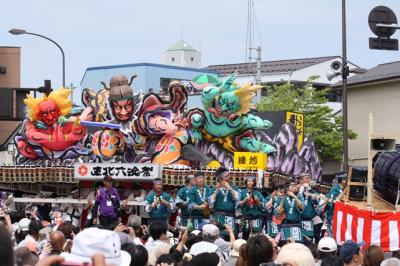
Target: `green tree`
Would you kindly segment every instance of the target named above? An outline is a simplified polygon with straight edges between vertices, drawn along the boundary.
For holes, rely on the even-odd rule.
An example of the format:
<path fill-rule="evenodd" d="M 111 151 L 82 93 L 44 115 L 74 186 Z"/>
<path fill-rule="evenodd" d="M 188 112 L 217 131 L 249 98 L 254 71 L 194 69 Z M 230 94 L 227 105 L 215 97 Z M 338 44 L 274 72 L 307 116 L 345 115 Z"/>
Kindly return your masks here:
<path fill-rule="evenodd" d="M 267 93 L 267 97 L 262 97 L 261 101 L 257 104 L 257 111 L 285 111 L 300 112 L 304 114 L 304 135 L 310 137 L 314 142 L 321 160 L 332 159 L 342 161 L 342 153 L 342 117 L 334 115 L 333 110 L 327 106 L 327 95 L 330 91 L 330 88 L 318 90 L 311 83 L 318 77 L 311 77 L 305 86 L 301 88 L 295 88 L 294 85 L 287 83 L 277 86 L 266 86 Z M 355 139 L 358 135 L 349 129 L 349 139 Z"/>

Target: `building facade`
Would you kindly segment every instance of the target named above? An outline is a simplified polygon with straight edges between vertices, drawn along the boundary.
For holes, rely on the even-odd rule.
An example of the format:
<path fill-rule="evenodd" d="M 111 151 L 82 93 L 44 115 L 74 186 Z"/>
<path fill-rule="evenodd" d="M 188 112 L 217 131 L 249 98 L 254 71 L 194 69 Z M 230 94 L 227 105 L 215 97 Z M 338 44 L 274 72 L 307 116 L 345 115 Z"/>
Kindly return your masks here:
<path fill-rule="evenodd" d="M 168 49 L 165 53 L 165 64 L 168 65 L 184 67 L 195 68 L 201 68 L 201 53 L 194 48 L 186 42 L 181 40 Z"/>
<path fill-rule="evenodd" d="M 373 112 L 374 120 L 374 132 L 391 133 L 400 134 L 400 119 L 398 115 L 400 111 L 400 61 L 377 65 L 379 66 L 369 69 L 367 73 L 354 76 L 348 79 L 348 127 L 358 134 L 357 139 L 353 140 L 349 140 L 349 164 L 355 166 L 367 166 L 368 146 L 368 114 Z M 341 89 L 341 84 L 339 83 L 332 86 L 337 89 Z"/>

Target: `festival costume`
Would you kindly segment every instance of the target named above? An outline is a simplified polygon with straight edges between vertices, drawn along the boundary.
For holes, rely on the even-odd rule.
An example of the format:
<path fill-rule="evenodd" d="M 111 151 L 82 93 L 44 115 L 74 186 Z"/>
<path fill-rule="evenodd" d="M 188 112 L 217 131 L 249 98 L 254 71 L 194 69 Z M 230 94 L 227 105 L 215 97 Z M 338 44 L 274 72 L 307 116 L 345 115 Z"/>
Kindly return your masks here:
<path fill-rule="evenodd" d="M 331 235 L 333 234 L 333 230 L 332 226 L 333 220 L 334 206 L 334 202 L 339 195 L 343 192 L 343 190 L 339 184 L 335 184 L 326 195 L 325 197 L 325 201 L 329 200 L 324 204 L 326 204 L 325 209 L 325 217 L 323 229 L 326 229 L 326 234 Z"/>
<path fill-rule="evenodd" d="M 314 236 L 314 228 L 313 219 L 316 215 L 315 206 L 318 203 L 314 200 L 313 200 L 311 195 L 306 195 L 303 191 L 298 194 L 299 198 L 303 205 L 303 208 L 301 212 L 301 224 L 302 232 L 303 236 L 305 236 L 309 238 L 313 238 Z"/>
<path fill-rule="evenodd" d="M 234 190 L 232 192 L 225 188 L 221 188 L 217 193 L 215 200 L 210 197 L 210 206 L 213 210 L 212 220 L 216 220 L 223 225 L 227 224 L 233 229 L 235 233 L 237 233 L 237 229 L 235 225 L 235 210 L 238 205 L 239 201 L 239 193 Z M 224 231 L 220 233 L 226 234 L 226 232 Z"/>
<path fill-rule="evenodd" d="M 181 225 L 183 226 L 187 226 L 188 221 L 190 218 L 190 211 L 188 205 L 184 206 L 183 207 L 184 202 L 186 205 L 189 202 L 188 193 L 191 188 L 187 186 L 183 186 L 185 187 L 180 188 L 177 195 L 176 201 L 175 201 L 181 212 L 180 211 Z"/>
<path fill-rule="evenodd" d="M 260 191 L 254 189 L 252 190 L 253 198 L 249 201 L 245 201 L 241 208 L 243 223 L 243 232 L 250 233 L 256 233 L 262 231 L 262 207 L 261 209 L 255 201 L 254 203 L 254 197 L 257 197 L 263 207 L 264 198 Z M 247 188 L 240 190 L 240 200 L 242 201 L 251 194 Z"/>
<path fill-rule="evenodd" d="M 284 239 L 286 240 L 290 238 L 294 239 L 297 242 L 301 242 L 303 237 L 302 236 L 302 232 L 300 227 L 301 225 L 301 211 L 297 205 L 296 199 L 295 198 L 290 196 L 286 196 L 283 200 L 283 208 L 286 216 L 286 220 L 284 222 L 281 226 L 281 230 L 283 234 Z"/>
<path fill-rule="evenodd" d="M 198 229 L 197 230 L 201 229 L 200 225 L 204 224 L 209 223 L 209 209 L 207 210 L 194 209 L 195 206 L 199 206 L 205 203 L 209 205 L 209 199 L 213 192 L 213 191 L 210 187 L 206 186 L 203 187 L 203 191 L 200 191 L 200 188 L 197 186 L 193 186 L 188 192 L 188 196 L 190 215 L 194 229 Z"/>
<path fill-rule="evenodd" d="M 276 237 L 280 230 L 280 224 L 277 224 L 275 219 L 272 218 L 278 216 L 278 208 L 281 202 L 281 196 L 274 196 L 270 195 L 265 198 L 265 207 L 272 197 L 272 205 L 270 209 L 266 209 L 269 214 L 267 217 L 266 226 L 266 230 L 268 235 L 272 237 Z M 279 215 L 284 216 L 284 213 Z"/>
<path fill-rule="evenodd" d="M 169 217 L 171 212 L 175 210 L 175 207 L 173 199 L 169 194 L 165 192 L 161 192 L 160 194 L 157 194 L 153 189 L 147 196 L 145 200 L 145 211 L 149 213 L 150 219 L 150 223 L 156 220 L 159 220 L 163 221 L 168 222 Z M 160 203 L 158 203 L 156 207 L 151 207 L 151 206 L 156 200 L 160 201 L 164 199 L 172 206 L 170 208 Z"/>

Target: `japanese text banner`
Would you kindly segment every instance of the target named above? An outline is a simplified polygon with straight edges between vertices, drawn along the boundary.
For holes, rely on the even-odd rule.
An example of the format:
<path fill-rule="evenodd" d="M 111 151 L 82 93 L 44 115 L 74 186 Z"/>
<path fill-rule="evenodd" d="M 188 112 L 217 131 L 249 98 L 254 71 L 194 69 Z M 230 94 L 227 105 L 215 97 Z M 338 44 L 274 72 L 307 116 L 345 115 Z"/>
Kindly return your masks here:
<path fill-rule="evenodd" d="M 163 177 L 161 173 L 162 169 L 161 165 L 155 164 L 138 164 L 116 163 L 81 163 L 75 165 L 74 171 L 76 179 L 91 180 L 98 180 L 103 179 L 104 176 L 109 175 L 113 177 L 113 179 L 120 180 L 152 180 L 159 177 Z"/>

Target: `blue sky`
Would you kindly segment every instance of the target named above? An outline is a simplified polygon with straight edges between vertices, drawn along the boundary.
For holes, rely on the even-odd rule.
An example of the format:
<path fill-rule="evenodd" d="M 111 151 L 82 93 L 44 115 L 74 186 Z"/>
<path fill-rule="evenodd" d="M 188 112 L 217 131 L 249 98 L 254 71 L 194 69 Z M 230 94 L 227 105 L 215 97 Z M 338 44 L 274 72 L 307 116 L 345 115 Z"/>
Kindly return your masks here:
<path fill-rule="evenodd" d="M 71 0 L 65 1 L 43 0 L 27 1 L 3 1 L 1 8 L 3 12 L 0 18 L 0 46 L 22 46 L 22 62 L 21 87 L 35 87 L 43 85 L 43 79 L 51 79 L 54 87 L 61 86 L 61 55 L 55 46 L 45 40 L 32 36 L 13 36 L 8 33 L 9 28 L 21 28 L 48 36 L 61 44 L 66 54 L 66 83 L 79 84 L 86 68 L 93 66 L 144 62 L 163 63 L 164 51 L 179 40 L 183 28 L 183 39 L 197 48 L 201 45 L 203 65 L 243 62 L 245 57 L 246 16 L 247 0 Z M 341 55 L 341 0 L 255 0 L 256 12 L 261 36 L 262 60 L 272 60 L 337 55 Z M 347 0 L 348 50 L 349 60 L 362 67 L 372 67 L 381 63 L 400 60 L 400 51 L 368 50 L 368 38 L 373 36 L 368 26 L 367 19 L 370 10 L 377 5 L 387 5 L 400 17 L 400 0 Z M 393 36 L 400 38 L 400 31 Z"/>

